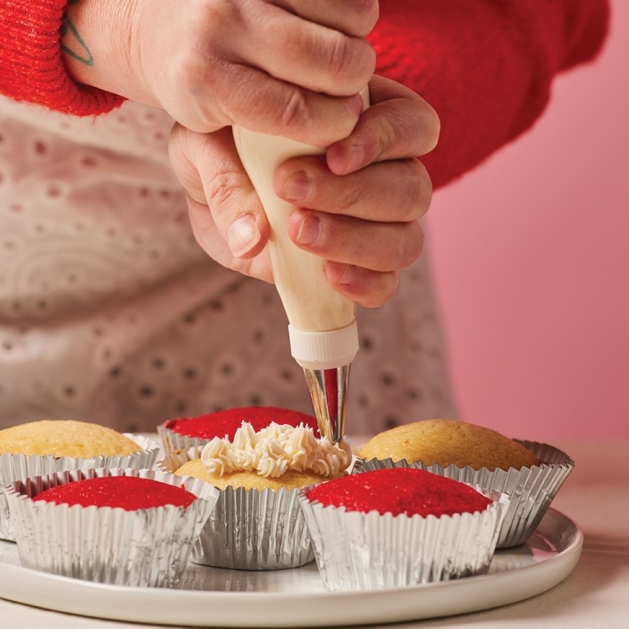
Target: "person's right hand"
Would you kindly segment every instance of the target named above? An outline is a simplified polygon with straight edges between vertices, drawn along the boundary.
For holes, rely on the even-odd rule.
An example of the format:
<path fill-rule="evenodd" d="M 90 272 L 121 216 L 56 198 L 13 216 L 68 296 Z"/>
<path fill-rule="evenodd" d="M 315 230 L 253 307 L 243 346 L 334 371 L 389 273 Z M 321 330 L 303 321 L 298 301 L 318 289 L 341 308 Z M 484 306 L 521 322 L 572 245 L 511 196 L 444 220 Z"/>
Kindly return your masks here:
<path fill-rule="evenodd" d="M 185 0 L 89 0 L 69 3 L 67 14 L 94 61 L 90 66 L 70 54 L 65 56 L 69 72 L 77 81 L 164 109 L 181 125 L 195 132 L 212 132 L 227 126 L 238 125 L 257 131 L 280 135 L 323 147 L 348 136 L 357 122 L 361 109 L 359 94 L 374 72 L 376 54 L 365 39 L 378 18 L 378 0 Z M 70 28 L 62 43 L 71 49 L 77 45 Z"/>

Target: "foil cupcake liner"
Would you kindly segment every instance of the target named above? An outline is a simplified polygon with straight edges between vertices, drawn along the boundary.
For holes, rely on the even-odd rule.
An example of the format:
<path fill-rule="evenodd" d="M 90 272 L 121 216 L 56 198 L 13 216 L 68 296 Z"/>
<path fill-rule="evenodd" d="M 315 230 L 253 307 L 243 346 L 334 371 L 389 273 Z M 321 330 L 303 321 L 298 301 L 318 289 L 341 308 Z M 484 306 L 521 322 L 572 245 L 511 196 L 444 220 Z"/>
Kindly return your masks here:
<path fill-rule="evenodd" d="M 157 431 L 161 441 L 164 452 L 169 455 L 181 450 L 185 450 L 199 446 L 203 446 L 211 440 L 208 439 L 187 436 L 176 432 L 168 428 L 169 421 L 157 426 Z"/>
<path fill-rule="evenodd" d="M 327 589 L 334 591 L 377 590 L 443 581 L 487 573 L 495 550 L 501 523 L 508 505 L 508 498 L 501 496 L 481 512 L 434 516 L 380 514 L 375 510 L 368 513 L 348 511 L 343 507 L 327 506 L 307 498 L 308 488 L 300 492 L 299 500 L 311 534 L 318 569 Z"/>
<path fill-rule="evenodd" d="M 523 467 L 519 470 L 511 469 L 507 471 L 500 469 L 493 471 L 483 468 L 476 470 L 469 466 L 462 468 L 452 465 L 446 467 L 436 464 L 428 466 L 420 462 L 410 464 L 404 460 L 395 462 L 390 459 L 359 459 L 354 466 L 353 474 L 381 468 L 409 467 L 422 469 L 476 486 L 486 492 L 504 494 L 509 497 L 510 503 L 502 524 L 497 545 L 499 549 L 513 547 L 525 543 L 536 529 L 563 483 L 574 468 L 575 463 L 567 454 L 552 446 L 543 443 L 514 439 L 533 453 L 541 462 L 540 466 Z"/>
<path fill-rule="evenodd" d="M 194 546 L 191 557 L 192 562 L 215 567 L 245 570 L 274 570 L 300 567 L 312 561 L 314 557 L 310 536 L 303 512 L 298 501 L 299 490 L 260 490 L 229 487 L 225 489 L 218 489 L 219 495 L 216 506 Z M 203 446 L 198 446 L 170 454 L 157 463 L 157 469 L 172 473 L 185 463 L 200 456 Z"/>
<path fill-rule="evenodd" d="M 193 544 L 218 500 L 217 490 L 205 483 L 151 470 L 113 469 L 95 469 L 66 471 L 19 481 L 4 487 L 12 518 L 16 524 L 16 539 L 22 566 L 63 576 L 108 584 L 144 587 L 173 587 L 179 581 L 188 561 Z M 117 508 L 60 504 L 31 500 L 34 496 L 51 487 L 75 481 L 104 476 L 134 476 L 151 479 L 186 488 L 200 498 L 186 508 L 169 505 L 133 511 Z"/>
<path fill-rule="evenodd" d="M 106 468 L 111 469 L 151 469 L 156 461 L 160 448 L 157 442 L 142 436 L 128 433 L 123 434 L 140 446 L 141 451 L 123 456 L 97 456 L 89 458 L 56 457 L 52 455 L 45 455 L 0 454 L 0 486 L 5 485 L 32 477 L 52 474 L 58 472 L 80 469 Z M 0 538 L 9 541 L 15 541 L 15 534 L 4 492 L 0 491 Z"/>

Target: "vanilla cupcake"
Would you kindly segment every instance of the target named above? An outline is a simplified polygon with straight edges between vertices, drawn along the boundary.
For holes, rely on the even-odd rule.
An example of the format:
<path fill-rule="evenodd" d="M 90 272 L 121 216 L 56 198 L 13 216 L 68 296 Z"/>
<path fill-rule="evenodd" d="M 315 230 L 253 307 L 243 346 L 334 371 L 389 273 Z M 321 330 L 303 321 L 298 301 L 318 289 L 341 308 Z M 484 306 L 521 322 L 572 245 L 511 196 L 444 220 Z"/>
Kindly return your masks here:
<path fill-rule="evenodd" d="M 376 470 L 333 480 L 324 484 L 304 489 L 300 493 L 300 501 L 311 535 L 318 567 L 327 589 L 335 591 L 368 590 L 390 588 L 447 580 L 486 573 L 489 568 L 496 544 L 506 501 L 496 502 L 468 485 L 420 469 L 395 468 Z"/>
<path fill-rule="evenodd" d="M 574 467 L 574 462 L 563 452 L 547 444 L 511 439 L 489 428 L 455 420 L 431 419 L 403 425 L 376 435 L 359 450 L 360 459 L 355 466 L 356 472 L 395 467 L 411 467 L 423 469 L 480 487 L 484 491 L 504 494 L 509 497 L 510 503 L 502 525 L 497 548 L 512 547 L 524 543 L 531 535 L 543 517 L 560 487 Z"/>
<path fill-rule="evenodd" d="M 233 439 L 215 438 L 205 445 L 171 454 L 158 464 L 159 468 L 184 476 L 199 478 L 221 490 L 218 503 L 193 550 L 192 561 L 212 566 L 240 569 L 263 570 L 299 567 L 313 559 L 310 537 L 297 498 L 300 488 L 344 475 L 352 459 L 349 447 L 332 445 L 327 438 L 317 439 L 311 427 L 272 423 L 257 431 L 246 421 L 235 433 Z"/>
<path fill-rule="evenodd" d="M 43 420 L 19 425 L 0 430 L 0 485 L 35 476 L 73 469 L 114 468 L 148 469 L 153 466 L 159 451 L 159 444 L 140 436 L 124 434 L 97 424 L 71 420 Z M 0 491 L 0 538 L 14 540 L 15 536 L 4 494 Z"/>
<path fill-rule="evenodd" d="M 13 482 L 4 488 L 16 532 L 16 539 L 22 564 L 26 567 L 68 577 L 115 585 L 165 587 L 175 586 L 183 573 L 194 542 L 204 525 L 218 498 L 218 491 L 205 483 L 191 479 L 185 480 L 163 472 L 107 469 L 70 470 Z"/>

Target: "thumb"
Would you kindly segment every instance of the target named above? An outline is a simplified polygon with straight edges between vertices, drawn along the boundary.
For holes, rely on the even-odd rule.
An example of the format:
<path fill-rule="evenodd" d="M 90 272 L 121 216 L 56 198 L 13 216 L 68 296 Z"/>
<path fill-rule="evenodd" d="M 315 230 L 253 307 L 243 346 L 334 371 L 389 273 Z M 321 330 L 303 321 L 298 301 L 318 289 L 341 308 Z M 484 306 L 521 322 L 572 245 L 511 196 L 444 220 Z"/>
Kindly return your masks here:
<path fill-rule="evenodd" d="M 212 257 L 226 266 L 240 270 L 237 264 L 224 259 L 218 259 L 221 247 L 226 247 L 233 258 L 248 259 L 257 256 L 264 248 L 268 239 L 270 229 L 264 210 L 237 154 L 230 127 L 226 127 L 213 133 L 196 133 L 176 123 L 171 133 L 169 145 L 169 157 L 174 170 L 189 198 L 188 205 L 192 227 L 198 242 Z M 222 237 L 223 243 L 217 243 Z"/>

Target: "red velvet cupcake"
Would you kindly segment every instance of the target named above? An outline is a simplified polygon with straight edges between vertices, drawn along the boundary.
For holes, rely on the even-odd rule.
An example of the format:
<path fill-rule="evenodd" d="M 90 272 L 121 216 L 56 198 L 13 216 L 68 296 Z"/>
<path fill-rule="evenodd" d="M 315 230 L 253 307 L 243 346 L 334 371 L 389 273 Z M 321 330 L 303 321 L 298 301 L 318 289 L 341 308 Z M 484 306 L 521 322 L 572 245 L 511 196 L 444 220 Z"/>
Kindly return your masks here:
<path fill-rule="evenodd" d="M 181 418 L 168 420 L 157 428 L 167 455 L 177 451 L 204 445 L 215 437 L 233 439 L 236 432 L 244 422 L 250 423 L 256 432 L 265 428 L 271 423 L 286 424 L 296 427 L 301 424 L 314 430 L 316 437 L 320 436 L 316 420 L 313 416 L 289 409 L 270 407 L 241 407 L 214 412 L 191 418 Z"/>
<path fill-rule="evenodd" d="M 219 491 L 203 482 L 148 470 L 113 470 L 101 468 L 57 473 L 19 481 L 5 488 L 12 519 L 16 522 L 16 539 L 22 564 L 27 567 L 65 576 L 116 585 L 170 587 L 175 586 L 184 570 L 194 543 L 215 506 Z"/>
<path fill-rule="evenodd" d="M 340 478 L 303 490 L 299 498 L 313 542 L 318 567 L 327 588 L 333 591 L 381 589 L 450 579 L 487 573 L 496 545 L 500 524 L 504 515 L 505 502 L 496 502 L 465 484 L 421 470 L 405 468 L 372 471 Z"/>

